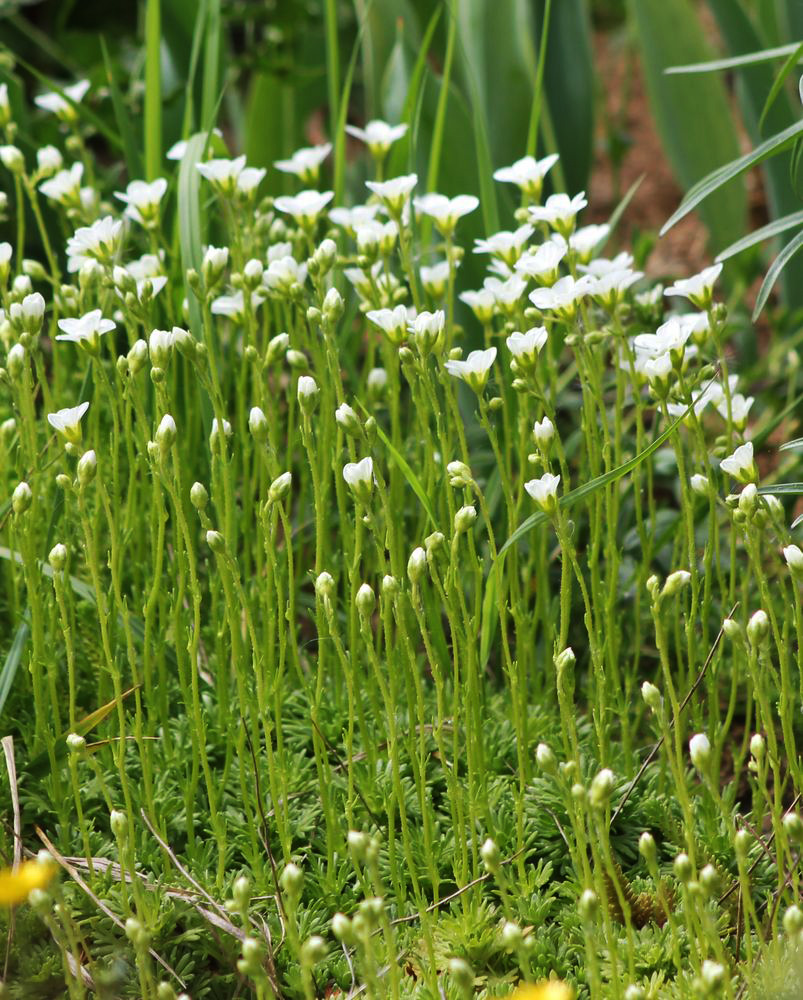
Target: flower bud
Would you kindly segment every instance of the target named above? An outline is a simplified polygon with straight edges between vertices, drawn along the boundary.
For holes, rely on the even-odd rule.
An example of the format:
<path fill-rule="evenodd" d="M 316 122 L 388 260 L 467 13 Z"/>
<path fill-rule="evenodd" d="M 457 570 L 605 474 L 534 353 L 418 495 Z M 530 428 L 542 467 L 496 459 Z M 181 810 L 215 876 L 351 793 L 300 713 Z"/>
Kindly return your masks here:
<path fill-rule="evenodd" d="M 712 898 L 718 893 L 721 886 L 721 879 L 719 873 L 714 865 L 709 863 L 705 865 L 700 874 L 700 884 L 707 898 Z"/>
<path fill-rule="evenodd" d="M 338 322 L 343 314 L 345 308 L 343 299 L 339 292 L 334 288 L 330 288 L 327 293 L 323 301 L 322 310 L 324 318 L 327 322 L 333 325 Z"/>
<path fill-rule="evenodd" d="M 113 809 L 110 814 L 110 825 L 112 833 L 118 841 L 125 841 L 128 836 L 128 819 L 126 813 L 120 810 Z"/>
<path fill-rule="evenodd" d="M 699 733 L 692 736 L 689 742 L 689 750 L 692 763 L 698 771 L 705 771 L 711 759 L 711 746 L 708 738 L 704 733 Z"/>
<path fill-rule="evenodd" d="M 387 574 L 382 578 L 381 589 L 382 596 L 388 600 L 392 601 L 398 593 L 400 588 L 398 580 L 394 576 Z"/>
<path fill-rule="evenodd" d="M 272 482 L 269 488 L 269 501 L 276 502 L 285 498 L 290 490 L 292 482 L 292 475 L 289 471 L 283 473 Z"/>
<path fill-rule="evenodd" d="M 374 591 L 367 583 L 363 583 L 358 590 L 355 599 L 356 606 L 360 615 L 367 618 L 373 613 L 376 602 Z"/>
<path fill-rule="evenodd" d="M 554 425 L 550 419 L 546 416 L 539 422 L 535 422 L 533 426 L 533 436 L 538 447 L 547 453 L 554 437 L 555 431 Z"/>
<path fill-rule="evenodd" d="M 335 413 L 335 419 L 338 426 L 347 434 L 353 437 L 357 438 L 361 437 L 362 429 L 358 416 L 351 406 L 343 402 L 337 409 Z"/>
<path fill-rule="evenodd" d="M 165 414 L 162 418 L 156 432 L 155 439 L 163 455 L 167 453 L 176 441 L 177 435 L 177 430 L 175 422 L 171 415 Z"/>
<path fill-rule="evenodd" d="M 597 895 L 592 889 L 585 889 L 581 895 L 578 904 L 578 909 L 581 917 L 584 921 L 589 922 L 595 918 L 599 907 L 599 900 Z"/>
<path fill-rule="evenodd" d="M 521 927 L 516 923 L 512 921 L 506 921 L 503 926 L 501 932 L 501 940 L 503 945 L 506 949 L 511 951 L 515 950 L 521 945 L 523 936 Z"/>
<path fill-rule="evenodd" d="M 470 530 L 477 519 L 477 513 L 475 507 L 471 506 L 464 506 L 456 512 L 454 519 L 454 529 L 456 534 L 461 534 Z"/>
<path fill-rule="evenodd" d="M 757 610 L 751 617 L 746 628 L 748 640 L 755 647 L 762 645 L 768 636 L 769 632 L 769 620 L 767 614 L 762 610 Z"/>
<path fill-rule="evenodd" d="M 190 493 L 190 499 L 193 506 L 198 510 L 204 510 L 208 504 L 209 498 L 208 492 L 205 486 L 199 482 L 195 482 L 191 488 Z"/>
<path fill-rule="evenodd" d="M 738 857 L 746 857 L 752 843 L 752 838 L 749 832 L 745 829 L 739 829 L 734 836 L 734 848 Z"/>
<path fill-rule="evenodd" d="M 757 762 L 762 761 L 765 755 L 766 745 L 763 737 L 760 733 L 756 733 L 751 737 L 750 744 L 750 752 Z"/>
<path fill-rule="evenodd" d="M 86 747 L 86 740 L 84 736 L 76 733 L 69 733 L 65 740 L 68 750 L 72 753 L 81 753 Z"/>
<path fill-rule="evenodd" d="M 705 475 L 699 474 L 695 474 L 691 476 L 690 483 L 691 488 L 694 493 L 699 496 L 707 496 L 709 489 L 709 480 Z"/>
<path fill-rule="evenodd" d="M 685 852 L 681 852 L 675 858 L 673 864 L 673 869 L 677 879 L 685 884 L 691 880 L 693 873 L 692 865 L 688 856 Z"/>
<path fill-rule="evenodd" d="M 20 378 L 22 374 L 25 361 L 25 348 L 20 344 L 15 344 L 9 349 L 6 360 L 6 367 L 9 375 L 12 379 L 16 380 Z"/>
<path fill-rule="evenodd" d="M 221 553 L 225 552 L 225 540 L 223 535 L 219 531 L 213 530 L 208 530 L 206 533 L 206 541 L 210 549 L 216 553 Z"/>
<path fill-rule="evenodd" d="M 299 898 L 303 889 L 304 874 L 300 867 L 293 862 L 289 862 L 284 868 L 280 877 L 280 884 L 282 889 L 291 899 L 295 900 Z"/>
<path fill-rule="evenodd" d="M 489 872 L 494 873 L 499 869 L 501 862 L 501 854 L 497 845 L 492 838 L 488 838 L 483 844 L 480 849 L 480 856 L 486 868 Z"/>
<path fill-rule="evenodd" d="M 0 147 L 0 161 L 12 174 L 21 175 L 25 170 L 25 161 L 24 156 L 20 149 L 12 145 L 4 145 Z"/>
<path fill-rule="evenodd" d="M 655 685 L 648 681 L 642 683 L 641 691 L 642 697 L 646 705 L 654 712 L 659 712 L 663 704 L 663 700 L 659 690 Z"/>
<path fill-rule="evenodd" d="M 657 857 L 657 851 L 654 838 L 650 833 L 645 831 L 640 835 L 638 846 L 639 852 L 648 864 L 654 863 Z"/>
<path fill-rule="evenodd" d="M 315 582 L 315 590 L 319 597 L 323 599 L 327 598 L 331 599 L 335 591 L 335 582 L 330 573 L 323 571 L 318 576 Z"/>
<path fill-rule="evenodd" d="M 615 787 L 615 780 L 613 772 L 608 768 L 604 768 L 596 775 L 592 781 L 589 794 L 589 798 L 591 805 L 597 808 L 604 808 L 608 803 Z"/>
<path fill-rule="evenodd" d="M 319 963 L 326 957 L 326 944 L 323 938 L 318 935 L 313 935 L 304 942 L 301 951 L 301 960 L 303 964 L 312 965 Z"/>
<path fill-rule="evenodd" d="M 803 552 L 798 546 L 793 544 L 783 548 L 783 556 L 793 576 L 799 579 L 803 579 Z"/>
<path fill-rule="evenodd" d="M 56 572 L 61 572 L 65 569 L 67 562 L 68 554 L 66 546 L 61 543 L 57 543 L 51 550 L 48 557 L 49 566 Z"/>
<path fill-rule="evenodd" d="M 426 571 L 426 551 L 419 545 L 412 553 L 409 558 L 407 568 L 407 573 L 410 580 L 414 585 L 418 584 Z"/>
<path fill-rule="evenodd" d="M 311 376 L 303 375 L 298 379 L 297 390 L 297 395 L 299 404 L 304 414 L 309 415 L 314 411 L 319 393 L 319 389 L 315 379 Z"/>
<path fill-rule="evenodd" d="M 250 409 L 249 416 L 249 429 L 255 441 L 263 444 L 267 442 L 269 429 L 267 419 L 261 408 L 255 406 Z"/>
<path fill-rule="evenodd" d="M 803 844 L 803 820 L 797 812 L 789 812 L 783 818 L 783 827 L 790 841 L 798 845 Z"/>
<path fill-rule="evenodd" d="M 89 450 L 82 455 L 77 466 L 77 476 L 80 486 L 85 487 L 90 484 L 95 477 L 97 470 L 97 462 L 96 455 L 94 450 Z"/>
<path fill-rule="evenodd" d="M 536 761 L 539 768 L 546 773 L 552 775 L 557 774 L 557 760 L 553 751 L 547 744 L 542 742 L 538 744 L 536 751 Z"/>
<path fill-rule="evenodd" d="M 670 574 L 667 578 L 661 593 L 661 597 L 670 598 L 676 595 L 689 584 L 691 577 L 690 572 L 683 570 L 679 570 Z"/>
<path fill-rule="evenodd" d="M 799 935 L 803 929 L 803 912 L 797 904 L 792 904 L 785 912 L 783 918 L 783 927 L 786 934 L 791 937 Z"/>
<path fill-rule="evenodd" d="M 454 957 L 449 960 L 447 968 L 449 973 L 461 991 L 465 994 L 473 993 L 474 983 L 474 973 L 471 967 L 465 959 L 458 957 Z"/>
<path fill-rule="evenodd" d="M 345 944 L 350 945 L 354 939 L 354 934 L 351 920 L 345 914 L 338 912 L 333 917 L 331 923 L 332 932 L 335 938 Z"/>
<path fill-rule="evenodd" d="M 14 490 L 12 496 L 12 509 L 16 515 L 20 515 L 26 512 L 30 507 L 33 499 L 32 492 L 28 483 L 23 481 L 18 484 Z"/>

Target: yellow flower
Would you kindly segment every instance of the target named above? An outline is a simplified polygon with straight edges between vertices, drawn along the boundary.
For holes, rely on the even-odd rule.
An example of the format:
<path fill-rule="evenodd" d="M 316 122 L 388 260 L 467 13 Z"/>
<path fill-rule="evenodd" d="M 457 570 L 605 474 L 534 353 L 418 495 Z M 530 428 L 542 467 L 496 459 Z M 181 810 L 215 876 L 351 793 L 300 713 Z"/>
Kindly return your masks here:
<path fill-rule="evenodd" d="M 45 862 L 37 860 L 24 861 L 16 870 L 10 869 L 0 870 L 0 906 L 12 906 L 26 901 L 31 891 L 35 889 L 46 889 L 56 873 L 56 866 L 51 862 Z"/>
<path fill-rule="evenodd" d="M 557 980 L 547 980 L 537 984 L 525 983 L 520 985 L 513 993 L 514 1000 L 574 1000 L 575 994 L 573 988 L 563 981 Z"/>

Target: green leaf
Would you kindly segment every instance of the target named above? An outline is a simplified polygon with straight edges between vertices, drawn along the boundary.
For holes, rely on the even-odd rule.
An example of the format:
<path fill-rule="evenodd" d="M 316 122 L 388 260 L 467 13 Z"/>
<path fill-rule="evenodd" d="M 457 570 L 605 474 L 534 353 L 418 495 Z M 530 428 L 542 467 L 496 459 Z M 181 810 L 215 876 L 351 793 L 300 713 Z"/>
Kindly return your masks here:
<path fill-rule="evenodd" d="M 757 492 L 762 495 L 798 495 L 803 494 L 803 483 L 799 482 L 793 482 L 759 487 Z"/>
<path fill-rule="evenodd" d="M 661 229 L 663 235 L 707 198 L 729 181 L 784 149 L 792 144 L 797 136 L 803 134 L 803 122 L 797 122 L 770 138 L 751 151 L 712 171 L 691 189 L 679 207 Z"/>
<path fill-rule="evenodd" d="M 780 446 L 779 451 L 794 450 L 803 450 L 803 438 L 799 438 L 785 443 Z"/>
<path fill-rule="evenodd" d="M 30 632 L 30 627 L 24 616 L 17 629 L 14 639 L 6 657 L 0 676 L 0 717 L 1 717 L 8 697 L 13 687 L 14 682 Z M 25 617 L 28 612 L 26 608 Z"/>
<path fill-rule="evenodd" d="M 345 128 L 354 73 L 362 39 L 365 23 L 364 21 L 354 43 L 341 94 L 336 121 L 334 141 L 334 203 L 340 205 L 343 201 L 345 170 L 345 161 L 346 139 Z"/>
<path fill-rule="evenodd" d="M 801 46 L 794 44 L 789 44 L 760 51 L 697 63 L 667 67 L 664 71 L 667 75 L 698 74 L 728 70 L 770 61 L 792 55 L 799 59 Z"/>
<path fill-rule="evenodd" d="M 803 43 L 801 43 L 786 61 L 776 76 L 771 89 L 767 97 L 759 119 L 758 127 L 759 132 L 762 130 L 764 122 L 790 73 L 801 60 L 801 55 L 803 55 Z"/>
<path fill-rule="evenodd" d="M 681 186 L 688 189 L 720 165 L 738 156 L 739 146 L 723 81 L 713 75 L 697 79 L 667 76 L 663 70 L 693 56 L 702 61 L 709 55 L 709 48 L 692 3 L 688 0 L 632 0 L 630 5 L 641 49 L 641 61 L 651 105 L 663 146 Z M 724 245 L 742 235 L 747 207 L 745 188 L 741 182 L 718 191 L 726 181 L 735 178 L 740 171 L 736 171 L 709 189 L 708 194 L 716 194 L 701 213 L 716 245 Z M 687 211 L 703 200 L 702 196 L 690 206 Z"/>
<path fill-rule="evenodd" d="M 483 670 L 488 661 L 491 645 L 498 622 L 497 593 L 498 584 L 497 579 L 498 566 L 495 562 L 491 567 L 485 582 L 481 615 L 480 650 L 479 668 Z"/>
<path fill-rule="evenodd" d="M 786 264 L 803 246 L 803 229 L 785 246 L 775 259 L 766 274 L 758 294 L 752 316 L 752 320 L 755 321 L 763 309 L 774 285 Z"/>
<path fill-rule="evenodd" d="M 803 224 L 803 209 L 775 220 L 748 234 L 739 240 L 727 247 L 717 255 L 716 262 L 721 262 L 755 245 L 790 229 Z"/>

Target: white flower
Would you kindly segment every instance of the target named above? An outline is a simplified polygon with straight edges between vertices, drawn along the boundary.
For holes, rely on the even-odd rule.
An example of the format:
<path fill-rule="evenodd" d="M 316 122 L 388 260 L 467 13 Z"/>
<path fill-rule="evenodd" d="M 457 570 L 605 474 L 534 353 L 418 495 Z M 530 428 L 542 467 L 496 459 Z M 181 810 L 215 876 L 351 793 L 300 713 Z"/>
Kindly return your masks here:
<path fill-rule="evenodd" d="M 153 224 L 157 218 L 159 205 L 167 189 L 167 181 L 163 178 L 159 178 L 150 183 L 140 180 L 136 180 L 129 183 L 125 192 L 115 192 L 115 197 L 126 204 L 125 215 L 145 226 Z"/>
<path fill-rule="evenodd" d="M 516 311 L 526 290 L 527 284 L 526 280 L 516 273 L 504 280 L 493 277 L 486 278 L 484 282 L 484 288 L 493 294 L 496 305 L 503 311 L 511 314 Z"/>
<path fill-rule="evenodd" d="M 50 175 L 61 169 L 63 162 L 62 155 L 58 148 L 52 145 L 47 145 L 38 149 L 36 155 L 38 169 L 43 174 Z"/>
<path fill-rule="evenodd" d="M 576 216 L 588 203 L 583 191 L 571 198 L 565 193 L 554 194 L 549 197 L 543 206 L 534 206 L 529 209 L 530 218 L 534 221 L 545 221 L 554 229 L 566 237 L 570 234 L 574 227 Z"/>
<path fill-rule="evenodd" d="M 533 429 L 533 436 L 538 446 L 546 450 L 554 437 L 555 432 L 554 423 L 546 416 L 540 421 L 534 422 Z"/>
<path fill-rule="evenodd" d="M 297 392 L 298 398 L 309 397 L 317 395 L 319 391 L 318 385 L 312 376 L 303 375 L 298 378 Z"/>
<path fill-rule="evenodd" d="M 317 177 L 321 163 L 325 160 L 332 150 L 331 142 L 325 144 L 300 149 L 294 152 L 289 159 L 282 159 L 274 162 L 274 166 L 279 171 L 297 176 L 306 183 L 311 182 Z"/>
<path fill-rule="evenodd" d="M 56 175 L 40 184 L 38 190 L 49 199 L 65 206 L 75 206 L 80 205 L 80 198 L 81 184 L 84 167 L 82 162 L 76 162 L 67 170 L 60 170 Z"/>
<path fill-rule="evenodd" d="M 380 207 L 378 203 L 359 205 L 349 208 L 339 206 L 330 210 L 329 217 L 333 223 L 344 228 L 353 236 L 359 227 L 375 219 Z"/>
<path fill-rule="evenodd" d="M 754 459 L 753 443 L 749 441 L 736 448 L 732 454 L 720 462 L 720 469 L 740 482 L 747 483 L 755 479 L 757 474 Z"/>
<path fill-rule="evenodd" d="M 555 312 L 564 318 L 571 319 L 576 314 L 577 303 L 593 289 L 594 279 L 586 274 L 578 279 L 568 276 L 560 279 L 550 288 L 538 288 L 531 292 L 529 297 L 534 306 L 543 312 Z"/>
<path fill-rule="evenodd" d="M 214 299 L 211 305 L 211 314 L 225 316 L 237 322 L 243 319 L 245 308 L 244 293 L 242 289 L 238 289 L 229 295 L 220 296 Z M 257 291 L 253 291 L 250 300 L 252 310 L 256 310 L 263 300 L 263 296 Z"/>
<path fill-rule="evenodd" d="M 294 196 L 278 196 L 274 202 L 275 208 L 280 212 L 291 215 L 298 224 L 305 227 L 312 226 L 334 196 L 333 191 L 323 192 L 312 190 L 305 190 Z"/>
<path fill-rule="evenodd" d="M 496 299 L 493 293 L 490 289 L 484 288 L 477 291 L 465 291 L 459 295 L 459 299 L 471 308 L 475 315 L 478 321 L 484 325 L 490 323 L 494 314 L 496 303 Z"/>
<path fill-rule="evenodd" d="M 692 410 L 698 418 L 708 405 L 710 403 L 718 399 L 722 392 L 721 388 L 717 383 L 713 383 L 700 390 L 691 392 Z M 688 408 L 685 403 L 667 403 L 668 410 L 672 416 L 677 417 L 683 416 Z"/>
<path fill-rule="evenodd" d="M 417 314 L 408 325 L 409 332 L 417 348 L 422 356 L 427 354 L 437 346 L 442 339 L 445 323 L 445 314 L 443 310 L 438 310 L 434 312 L 423 311 Z"/>
<path fill-rule="evenodd" d="M 63 120 L 74 120 L 76 115 L 74 108 L 61 93 L 49 92 L 34 97 L 34 103 L 40 108 L 56 115 Z M 63 88 L 63 94 L 76 103 L 80 103 L 89 89 L 90 85 L 88 80 L 82 80 Z"/>
<path fill-rule="evenodd" d="M 719 263 L 707 268 L 701 272 L 687 279 L 678 280 L 663 292 L 665 296 L 679 296 L 687 298 L 699 309 L 706 309 L 711 305 L 713 293 L 713 287 L 723 268 L 723 264 Z"/>
<path fill-rule="evenodd" d="M 373 459 L 369 456 L 356 463 L 350 462 L 344 466 L 342 472 L 344 480 L 358 499 L 364 502 L 369 498 L 373 488 Z"/>
<path fill-rule="evenodd" d="M 109 215 L 98 220 L 89 226 L 79 228 L 67 242 L 68 270 L 71 274 L 79 271 L 82 265 L 91 260 L 107 263 L 113 258 L 117 250 L 123 225 L 122 220 L 115 220 Z"/>
<path fill-rule="evenodd" d="M 13 145 L 7 144 L 0 146 L 0 161 L 11 173 L 18 174 L 22 174 L 25 169 L 25 159 L 21 150 Z"/>
<path fill-rule="evenodd" d="M 522 274 L 536 279 L 540 284 L 551 285 L 557 279 L 559 265 L 566 255 L 567 251 L 567 246 L 564 241 L 562 245 L 556 241 L 549 240 L 542 244 L 536 249 L 523 254 L 515 263 L 515 269 Z"/>
<path fill-rule="evenodd" d="M 607 223 L 600 225 L 589 225 L 575 231 L 569 238 L 569 247 L 574 250 L 581 262 L 586 263 L 591 257 L 594 250 L 610 233 L 610 227 Z"/>
<path fill-rule="evenodd" d="M 266 175 L 267 171 L 266 168 L 244 167 L 239 174 L 237 178 L 236 185 L 237 191 L 245 195 L 249 195 L 255 192 Z"/>
<path fill-rule="evenodd" d="M 246 165 L 246 156 L 242 155 L 233 159 L 223 158 L 213 159 L 206 162 L 197 163 L 196 167 L 203 177 L 211 183 L 215 189 L 225 194 L 231 194 L 236 189 L 238 177 Z"/>
<path fill-rule="evenodd" d="M 525 224 L 514 231 L 501 231 L 485 239 L 475 239 L 474 254 L 487 253 L 499 258 L 511 268 L 520 256 L 526 243 L 535 231 L 530 224 Z"/>
<path fill-rule="evenodd" d="M 453 376 L 462 379 L 478 394 L 482 393 L 486 385 L 491 368 L 496 358 L 497 350 L 494 346 L 484 350 L 471 351 L 466 360 L 447 360 L 444 366 L 447 372 Z"/>
<path fill-rule="evenodd" d="M 379 253 L 388 254 L 393 252 L 398 234 L 398 225 L 395 221 L 382 222 L 376 219 L 372 219 L 359 223 L 356 227 L 354 234 L 357 244 L 358 254 L 374 255 L 378 249 Z"/>
<path fill-rule="evenodd" d="M 393 143 L 404 136 L 408 129 L 408 124 L 401 124 L 394 126 L 380 120 L 372 120 L 367 123 L 364 129 L 349 125 L 345 125 L 346 132 L 356 138 L 364 142 L 375 157 L 380 158 L 385 156 Z"/>
<path fill-rule="evenodd" d="M 367 387 L 370 392 L 377 393 L 382 392 L 387 385 L 388 381 L 388 376 L 387 372 L 384 368 L 378 367 L 370 370 L 367 379 Z"/>
<path fill-rule="evenodd" d="M 450 265 L 448 260 L 440 261 L 429 267 L 422 265 L 419 271 L 422 284 L 426 292 L 435 297 L 442 296 L 445 292 L 449 278 L 450 270 Z"/>
<path fill-rule="evenodd" d="M 708 738 L 705 734 L 699 733 L 692 736 L 689 742 L 689 747 L 690 757 L 694 766 L 697 770 L 702 771 L 706 768 L 711 756 L 711 746 Z"/>
<path fill-rule="evenodd" d="M 397 217 L 401 214 L 410 194 L 417 184 L 418 178 L 416 173 L 404 175 L 384 181 L 366 181 L 366 185 L 385 205 L 392 216 Z"/>
<path fill-rule="evenodd" d="M 109 319 L 103 319 L 101 309 L 95 309 L 78 318 L 65 318 L 58 321 L 58 326 L 62 333 L 56 336 L 56 340 L 77 343 L 91 350 L 97 350 L 100 336 L 117 328 L 115 322 Z"/>
<path fill-rule="evenodd" d="M 534 327 L 523 333 L 518 331 L 511 333 L 506 340 L 506 344 L 517 363 L 526 369 L 534 366 L 541 351 L 547 340 L 547 332 L 545 327 Z"/>
<path fill-rule="evenodd" d="M 733 422 L 737 428 L 742 429 L 746 426 L 749 412 L 754 402 L 754 397 L 745 397 L 742 393 L 738 393 L 731 396 L 730 402 L 731 408 L 731 415 Z M 727 421 L 728 419 L 728 401 L 723 392 L 715 402 L 715 407 L 722 418 Z"/>
<path fill-rule="evenodd" d="M 558 154 L 551 154 L 538 161 L 532 156 L 526 156 L 514 162 L 511 166 L 498 169 L 494 172 L 493 176 L 496 181 L 516 184 L 528 197 L 535 199 L 540 198 L 544 177 L 559 159 Z"/>
<path fill-rule="evenodd" d="M 667 353 L 654 357 L 647 357 L 643 363 L 643 373 L 653 385 L 663 385 L 668 378 L 673 366 L 671 355 Z"/>
<path fill-rule="evenodd" d="M 263 273 L 262 280 L 264 285 L 273 291 L 286 292 L 297 285 L 303 285 L 307 276 L 307 264 L 299 264 L 290 254 L 270 261 L 267 269 Z"/>
<path fill-rule="evenodd" d="M 188 145 L 188 140 L 181 139 L 174 143 L 166 153 L 166 158 L 172 161 L 181 161 L 186 153 Z M 223 138 L 221 130 L 215 127 L 211 133 L 220 140 Z"/>
<path fill-rule="evenodd" d="M 691 333 L 691 326 L 683 322 L 680 316 L 672 316 L 659 327 L 655 334 L 640 334 L 636 336 L 634 343 L 637 351 L 642 352 L 653 357 L 665 354 L 672 354 L 675 361 L 682 359 L 686 343 Z"/>
<path fill-rule="evenodd" d="M 384 332 L 390 342 L 396 345 L 400 345 L 405 338 L 410 317 L 406 306 L 401 304 L 392 309 L 371 310 L 366 313 L 367 319 Z"/>
<path fill-rule="evenodd" d="M 56 412 L 47 415 L 47 421 L 56 431 L 64 436 L 69 443 L 78 444 L 81 440 L 81 421 L 90 406 L 89 402 L 83 402 L 74 407 L 61 409 Z"/>
<path fill-rule="evenodd" d="M 623 296 L 624 292 L 644 276 L 643 272 L 626 269 L 610 271 L 602 276 L 593 278 L 593 283 L 590 287 L 589 293 L 603 308 L 612 313 Z"/>
<path fill-rule="evenodd" d="M 597 258 L 580 265 L 579 269 L 583 272 L 599 278 L 613 272 L 628 270 L 633 267 L 634 259 L 630 253 L 623 251 L 616 255 L 613 259 Z M 585 230 L 580 230 L 570 238 L 570 245 L 577 235 L 593 227 L 585 227 Z"/>
<path fill-rule="evenodd" d="M 429 193 L 414 199 L 414 206 L 418 213 L 429 216 L 435 220 L 436 227 L 444 234 L 452 234 L 460 218 L 476 210 L 479 205 L 479 199 L 472 195 L 459 195 L 453 198 L 449 198 L 441 194 Z"/>
<path fill-rule="evenodd" d="M 561 477 L 547 472 L 539 478 L 525 482 L 524 487 L 527 492 L 544 512 L 551 513 L 555 511 L 557 506 L 557 490 Z"/>
<path fill-rule="evenodd" d="M 803 574 L 803 552 L 796 544 L 792 544 L 783 548 L 783 555 L 786 562 L 790 569 L 798 575 Z"/>

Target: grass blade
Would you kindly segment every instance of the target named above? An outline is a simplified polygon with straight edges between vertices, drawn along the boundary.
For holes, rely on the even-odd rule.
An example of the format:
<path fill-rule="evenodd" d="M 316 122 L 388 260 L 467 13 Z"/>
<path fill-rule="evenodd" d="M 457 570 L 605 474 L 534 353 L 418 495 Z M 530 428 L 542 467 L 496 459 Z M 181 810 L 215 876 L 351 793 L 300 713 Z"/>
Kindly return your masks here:
<path fill-rule="evenodd" d="M 716 262 L 722 262 L 755 245 L 799 225 L 803 225 L 803 209 L 775 220 L 746 235 L 746 236 L 727 247 L 717 255 Z"/>
<path fill-rule="evenodd" d="M 30 627 L 27 621 L 23 619 L 16 630 L 15 636 L 0 673 L 0 717 L 2 715 L 6 701 L 13 687 L 14 682 L 30 633 Z"/>
<path fill-rule="evenodd" d="M 141 158 L 130 117 L 126 108 L 108 51 L 105 38 L 101 35 L 100 42 L 107 82 L 114 112 L 123 147 L 129 179 L 136 179 L 142 177 L 142 165 Z"/>
<path fill-rule="evenodd" d="M 779 451 L 794 450 L 799 450 L 803 449 L 803 438 L 798 438 L 791 441 L 785 443 L 780 446 Z"/>
<path fill-rule="evenodd" d="M 755 321 L 763 309 L 774 285 L 786 264 L 803 246 L 803 231 L 801 231 L 781 250 L 766 273 L 760 289 L 752 315 L 752 320 Z"/>
<path fill-rule="evenodd" d="M 660 230 L 661 237 L 710 195 L 729 180 L 736 177 L 789 146 L 803 133 L 803 122 L 796 122 L 781 132 L 765 141 L 748 153 L 713 171 L 691 189 L 681 204 Z"/>
<path fill-rule="evenodd" d="M 774 80 L 773 85 L 767 97 L 759 119 L 758 127 L 760 132 L 769 112 L 789 75 L 800 61 L 803 54 L 803 42 L 797 48 L 789 57 L 784 64 Z"/>
<path fill-rule="evenodd" d="M 151 181 L 160 176 L 162 160 L 162 102 L 161 79 L 161 17 L 160 0 L 147 0 L 145 16 L 145 83 L 144 106 L 144 142 L 146 179 Z"/>
<path fill-rule="evenodd" d="M 791 482 L 759 487 L 757 492 L 762 495 L 798 495 L 803 494 L 803 483 L 799 482 Z"/>
<path fill-rule="evenodd" d="M 769 61 L 796 54 L 799 58 L 801 46 L 796 43 L 767 49 L 751 53 L 696 63 L 669 67 L 664 70 L 665 74 L 670 75 L 697 74 L 723 71 Z"/>

